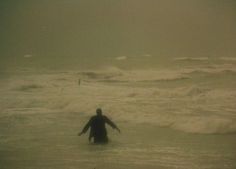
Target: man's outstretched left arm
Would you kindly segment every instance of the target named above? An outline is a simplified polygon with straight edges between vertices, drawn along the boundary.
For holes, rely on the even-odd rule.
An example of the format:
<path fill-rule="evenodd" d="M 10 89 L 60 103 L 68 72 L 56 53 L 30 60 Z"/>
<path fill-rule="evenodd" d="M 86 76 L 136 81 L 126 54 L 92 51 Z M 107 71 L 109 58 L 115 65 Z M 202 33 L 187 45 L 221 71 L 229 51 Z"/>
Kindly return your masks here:
<path fill-rule="evenodd" d="M 110 120 L 110 119 L 105 116 L 105 120 L 107 124 L 108 124 L 114 129 L 115 129 L 120 133 L 121 132 L 119 128 L 117 127 L 115 123 Z"/>

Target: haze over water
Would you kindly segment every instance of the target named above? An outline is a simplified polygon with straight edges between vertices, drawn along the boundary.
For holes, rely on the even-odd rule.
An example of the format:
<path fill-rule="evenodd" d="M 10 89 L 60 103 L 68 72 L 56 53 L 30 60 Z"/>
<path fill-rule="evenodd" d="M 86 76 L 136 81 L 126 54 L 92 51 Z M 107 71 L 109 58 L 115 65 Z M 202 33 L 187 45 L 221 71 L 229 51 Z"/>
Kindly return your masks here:
<path fill-rule="evenodd" d="M 24 67 L 54 68 L 52 69 L 73 68 L 79 69 L 86 68 L 91 68 L 114 64 L 120 66 L 128 68 L 144 67 L 145 68 L 156 67 L 164 60 L 175 57 L 235 57 L 236 50 L 235 45 L 236 41 L 235 4 L 235 0 L 228 0 L 224 1 L 220 0 L 182 0 L 178 1 L 170 0 L 149 0 L 145 1 L 139 0 L 123 0 L 117 1 L 103 0 L 99 1 L 91 0 L 54 0 L 30 1 L 24 0 L 19 2 L 12 0 L 10 1 L 4 0 L 0 2 L 1 14 L 1 26 L 0 30 L 1 36 L 0 44 L 1 54 L 1 69 L 6 69 L 20 66 Z M 114 58 L 124 56 L 131 58 L 124 63 L 116 62 Z M 152 61 L 148 60 L 151 57 L 139 58 L 143 56 L 152 56 Z"/>
<path fill-rule="evenodd" d="M 0 1 L 0 18 L 1 22 L 0 33 L 0 96 L 0 164 L 3 169 L 20 168 L 44 169 L 91 168 L 136 168 L 144 168 L 223 169 L 234 169 L 236 165 L 236 113 L 235 108 L 236 94 L 235 90 L 236 82 L 236 5 L 235 1 L 205 0 L 182 0 L 178 1 L 170 0 L 142 0 L 113 1 L 103 0 L 99 1 L 55 0 L 29 1 L 25 0 L 20 1 Z M 123 131 L 120 135 L 108 127 L 109 137 L 111 141 L 107 146 L 88 145 L 87 136 L 80 137 L 76 136 L 90 116 L 94 114 L 97 107 L 101 107 L 106 115 L 112 119 Z"/>

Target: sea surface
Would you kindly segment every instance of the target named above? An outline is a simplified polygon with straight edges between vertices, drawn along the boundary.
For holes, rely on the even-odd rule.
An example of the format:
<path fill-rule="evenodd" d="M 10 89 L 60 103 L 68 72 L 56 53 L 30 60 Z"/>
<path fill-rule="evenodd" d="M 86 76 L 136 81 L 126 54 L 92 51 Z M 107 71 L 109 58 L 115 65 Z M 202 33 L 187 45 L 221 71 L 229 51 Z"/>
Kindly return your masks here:
<path fill-rule="evenodd" d="M 174 58 L 169 65 L 157 68 L 143 69 L 122 69 L 115 66 L 109 66 L 94 70 L 70 70 L 24 69 L 1 71 L 0 76 L 0 169 L 7 169 L 125 169 L 236 169 L 236 62 L 235 58 L 222 57 L 212 60 L 208 58 Z M 79 137 L 77 135 L 98 107 L 102 108 L 104 114 L 114 121 L 121 130 L 121 134 L 107 126 L 110 142 L 106 145 L 93 145 L 88 142 L 88 133 Z"/>

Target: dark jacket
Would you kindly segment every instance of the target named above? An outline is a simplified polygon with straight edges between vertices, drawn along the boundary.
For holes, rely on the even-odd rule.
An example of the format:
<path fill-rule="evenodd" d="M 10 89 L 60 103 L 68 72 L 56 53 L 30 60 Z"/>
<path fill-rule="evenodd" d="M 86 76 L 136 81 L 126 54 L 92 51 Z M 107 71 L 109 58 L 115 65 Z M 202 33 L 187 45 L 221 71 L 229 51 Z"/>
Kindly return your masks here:
<path fill-rule="evenodd" d="M 117 127 L 110 119 L 103 115 L 96 115 L 92 117 L 91 117 L 87 124 L 85 126 L 82 131 L 84 133 L 86 133 L 90 126 L 90 131 L 89 138 L 90 142 L 93 137 L 94 139 L 94 143 L 106 143 L 108 142 L 107 131 L 105 125 L 106 123 L 110 125 L 113 129 L 118 129 Z"/>

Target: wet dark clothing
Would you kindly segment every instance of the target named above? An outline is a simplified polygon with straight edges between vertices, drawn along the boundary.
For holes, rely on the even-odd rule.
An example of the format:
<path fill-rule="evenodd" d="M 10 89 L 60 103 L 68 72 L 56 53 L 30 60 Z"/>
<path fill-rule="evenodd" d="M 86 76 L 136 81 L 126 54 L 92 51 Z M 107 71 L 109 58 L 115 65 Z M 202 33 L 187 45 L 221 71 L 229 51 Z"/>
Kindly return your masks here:
<path fill-rule="evenodd" d="M 91 118 L 87 124 L 85 126 L 82 131 L 84 133 L 86 133 L 90 126 L 90 130 L 89 139 L 90 141 L 92 138 L 93 136 L 94 140 L 94 143 L 106 143 L 108 142 L 107 131 L 105 125 L 106 123 L 110 125 L 113 128 L 117 128 L 117 126 L 109 119 L 105 116 L 101 115 L 97 115 L 92 117 Z"/>

